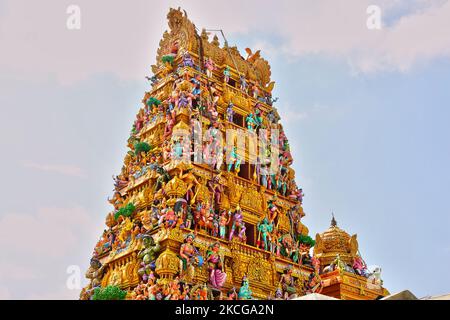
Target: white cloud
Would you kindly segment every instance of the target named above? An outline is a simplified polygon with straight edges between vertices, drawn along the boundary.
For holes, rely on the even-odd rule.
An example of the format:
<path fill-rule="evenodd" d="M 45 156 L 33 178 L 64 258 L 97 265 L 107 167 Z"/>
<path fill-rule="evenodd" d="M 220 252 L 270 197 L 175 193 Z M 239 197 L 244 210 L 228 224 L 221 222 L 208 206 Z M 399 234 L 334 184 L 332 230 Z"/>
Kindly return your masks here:
<path fill-rule="evenodd" d="M 87 176 L 83 169 L 79 167 L 71 165 L 65 165 L 43 164 L 39 164 L 34 162 L 28 161 L 24 161 L 23 163 L 24 167 L 48 172 L 53 172 L 69 176 L 72 176 L 82 178 L 86 178 Z"/>
<path fill-rule="evenodd" d="M 80 239 L 80 234 L 96 231 L 92 220 L 86 210 L 81 207 L 62 208 L 54 207 L 40 208 L 35 214 L 25 214 L 11 213 L 3 214 L 0 218 L 0 242 L 2 245 L 2 250 L 16 255 L 45 257 L 56 258 L 64 256 L 75 247 Z"/>
<path fill-rule="evenodd" d="M 223 28 L 231 45 L 236 34 L 248 34 L 256 45 L 270 41 L 271 36 L 280 37 L 282 45 L 263 46 L 286 57 L 297 58 L 307 54 L 323 54 L 340 58 L 348 62 L 360 72 L 373 72 L 385 70 L 408 70 L 419 62 L 450 55 L 450 38 L 447 33 L 450 26 L 450 2 L 443 0 L 424 1 L 388 0 L 375 1 L 382 8 L 382 18 L 389 21 L 381 31 L 371 31 L 366 28 L 367 7 L 374 3 L 370 0 L 304 1 L 276 1 L 264 2 L 253 0 L 244 2 L 235 0 L 204 3 L 200 0 L 184 1 L 150 1 L 137 0 L 130 3 L 105 1 L 76 1 L 81 9 L 81 30 L 69 31 L 66 27 L 66 8 L 71 2 L 62 0 L 56 4 L 52 1 L 45 0 L 37 2 L 16 0 L 6 2 L 0 25 L 0 41 L 2 45 L 2 56 L 0 68 L 28 78 L 40 80 L 54 77 L 63 83 L 72 83 L 96 73 L 112 73 L 123 79 L 143 79 L 154 62 L 157 48 L 163 32 L 167 27 L 166 15 L 169 7 L 181 6 L 188 11 L 189 16 L 199 28 L 217 29 Z"/>

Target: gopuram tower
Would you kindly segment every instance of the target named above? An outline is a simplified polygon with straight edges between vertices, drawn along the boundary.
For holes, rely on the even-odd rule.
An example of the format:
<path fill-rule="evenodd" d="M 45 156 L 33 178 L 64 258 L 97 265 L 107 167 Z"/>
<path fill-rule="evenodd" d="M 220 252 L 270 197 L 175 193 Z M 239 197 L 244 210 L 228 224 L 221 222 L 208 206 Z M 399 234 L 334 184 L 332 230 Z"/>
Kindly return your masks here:
<path fill-rule="evenodd" d="M 247 54 L 244 58 L 235 47 L 230 47 L 226 41 L 221 45 L 217 36 L 210 39 L 206 29 L 199 33 L 184 11 L 171 8 L 167 16 L 170 30 L 164 33 L 157 54 L 156 64 L 152 66 L 151 87 L 144 95 L 128 140 L 128 150 L 121 172 L 115 177 L 115 190 L 110 202 L 113 208 L 106 218 L 106 228 L 95 248 L 86 276 L 91 282 L 80 294 L 80 299 L 137 299 L 141 300 L 184 299 L 198 300 L 215 299 L 280 299 L 293 298 L 322 290 L 320 259 L 311 257 L 309 252 L 316 242 L 308 235 L 308 228 L 303 224 L 302 191 L 296 184 L 289 144 L 274 103 L 270 65 L 259 53 L 246 48 Z"/>

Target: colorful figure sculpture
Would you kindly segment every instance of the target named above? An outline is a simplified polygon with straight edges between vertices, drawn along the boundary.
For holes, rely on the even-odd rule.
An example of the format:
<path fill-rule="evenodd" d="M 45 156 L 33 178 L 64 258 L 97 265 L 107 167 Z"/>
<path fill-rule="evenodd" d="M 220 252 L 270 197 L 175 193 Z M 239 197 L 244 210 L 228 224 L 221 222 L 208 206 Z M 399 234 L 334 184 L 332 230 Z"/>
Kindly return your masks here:
<path fill-rule="evenodd" d="M 234 112 L 233 107 L 234 109 L 234 104 L 230 102 L 227 107 L 226 112 L 227 115 L 227 119 L 229 122 L 233 122 L 234 118 Z"/>
<path fill-rule="evenodd" d="M 369 276 L 369 272 L 366 264 L 362 258 L 358 253 L 357 255 L 354 259 L 353 264 L 353 268 L 356 274 L 360 275 L 361 276 L 367 277 Z"/>
<path fill-rule="evenodd" d="M 289 266 L 285 268 L 283 273 L 280 278 L 280 284 L 282 288 L 285 298 L 292 298 L 296 296 L 297 290 L 295 286 L 295 281 L 293 276 L 292 275 L 293 271 L 292 266 Z"/>
<path fill-rule="evenodd" d="M 152 272 L 155 268 L 155 261 L 160 250 L 160 246 L 159 241 L 155 241 L 151 235 L 146 234 L 142 236 L 144 248 L 138 253 L 138 258 L 141 259 L 141 268 L 137 271 L 143 281 L 146 282 L 151 279 Z"/>
<path fill-rule="evenodd" d="M 240 75 L 240 90 L 246 93 L 247 91 L 248 85 L 246 79 L 244 75 Z"/>
<path fill-rule="evenodd" d="M 250 132 L 253 132 L 255 129 L 257 125 L 257 123 L 252 113 L 250 113 L 246 118 L 247 127 Z"/>
<path fill-rule="evenodd" d="M 225 210 L 223 210 L 220 215 L 219 222 L 219 236 L 221 239 L 225 239 L 226 235 L 226 228 L 229 223 L 230 223 L 231 217 L 231 212 L 226 213 L 228 212 Z"/>
<path fill-rule="evenodd" d="M 208 78 L 212 78 L 213 74 L 213 72 L 216 68 L 215 69 L 215 65 L 212 59 L 210 57 L 205 60 L 205 65 L 206 73 Z"/>
<path fill-rule="evenodd" d="M 186 67 L 194 67 L 194 61 L 193 61 L 191 56 L 188 51 L 184 51 L 182 56 L 183 60 L 183 66 Z"/>
<path fill-rule="evenodd" d="M 224 76 L 224 82 L 228 84 L 230 79 L 230 70 L 229 66 L 226 66 L 223 72 Z"/>
<path fill-rule="evenodd" d="M 197 249 L 193 244 L 195 238 L 195 234 L 188 234 L 185 238 L 184 243 L 181 245 L 179 253 L 180 257 L 180 276 L 185 278 L 189 280 L 193 278 L 195 274 L 195 267 L 201 267 L 203 264 L 203 258 L 200 254 Z"/>
<path fill-rule="evenodd" d="M 223 261 L 223 257 L 220 253 L 220 242 L 216 242 L 212 244 L 207 252 L 206 260 L 208 264 L 209 276 L 209 281 L 213 288 L 221 289 L 225 283 L 227 275 L 224 271 Z"/>
<path fill-rule="evenodd" d="M 242 282 L 241 287 L 239 291 L 238 296 L 240 300 L 248 300 L 252 299 L 252 291 L 250 290 L 249 283 L 247 276 L 244 276 Z"/>
<path fill-rule="evenodd" d="M 254 99 L 258 99 L 259 93 L 259 89 L 257 84 L 255 83 L 253 84 L 251 89 L 252 93 Z"/>
<path fill-rule="evenodd" d="M 229 160 L 228 163 L 228 171 L 229 173 L 234 166 L 234 171 L 236 174 L 239 173 L 240 169 L 240 165 L 241 161 L 239 156 L 237 152 L 237 148 L 238 147 L 234 146 L 230 154 Z"/>
<path fill-rule="evenodd" d="M 258 242 L 260 242 L 256 245 L 259 247 L 261 246 L 260 239 L 262 236 L 262 241 L 264 246 L 264 250 L 269 250 L 269 242 L 271 241 L 271 237 L 270 234 L 273 230 L 273 224 L 269 222 L 267 218 L 264 218 L 262 221 L 257 224 L 257 229 L 259 233 L 258 236 Z"/>
<path fill-rule="evenodd" d="M 246 240 L 245 230 L 246 230 L 245 224 L 243 220 L 243 217 L 242 212 L 240 206 L 237 206 L 235 212 L 233 213 L 232 224 L 232 225 L 229 236 L 229 241 L 230 241 L 235 237 L 237 236 L 240 240 L 241 242 L 245 242 Z"/>
<path fill-rule="evenodd" d="M 92 296 L 94 290 L 99 287 L 101 286 L 101 282 L 104 272 L 105 267 L 99 260 L 95 258 L 91 258 L 90 265 L 85 275 L 87 279 L 91 280 L 90 281 L 89 285 L 85 288 L 83 290 L 81 294 L 79 295 L 83 298 L 88 299 Z"/>

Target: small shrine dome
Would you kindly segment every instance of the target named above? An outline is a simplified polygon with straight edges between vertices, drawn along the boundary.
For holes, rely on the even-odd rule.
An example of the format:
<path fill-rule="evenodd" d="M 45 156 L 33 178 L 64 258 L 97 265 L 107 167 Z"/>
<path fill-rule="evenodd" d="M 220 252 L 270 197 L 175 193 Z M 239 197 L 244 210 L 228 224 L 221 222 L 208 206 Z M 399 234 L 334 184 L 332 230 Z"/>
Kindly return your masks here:
<path fill-rule="evenodd" d="M 341 260 L 350 265 L 353 263 L 353 258 L 357 255 L 358 249 L 357 235 L 350 236 L 347 232 L 339 228 L 333 215 L 330 227 L 324 232 L 320 234 L 316 234 L 316 243 L 314 249 L 314 255 L 320 259 L 322 267 L 323 266 L 329 265 L 336 257 L 339 253 Z"/>

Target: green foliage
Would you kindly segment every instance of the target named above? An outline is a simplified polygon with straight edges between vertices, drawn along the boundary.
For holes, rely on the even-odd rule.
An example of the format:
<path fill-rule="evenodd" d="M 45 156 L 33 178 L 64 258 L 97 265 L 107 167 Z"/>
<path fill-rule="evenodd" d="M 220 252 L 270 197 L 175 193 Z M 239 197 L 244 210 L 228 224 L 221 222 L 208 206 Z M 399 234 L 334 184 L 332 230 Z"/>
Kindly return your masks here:
<path fill-rule="evenodd" d="M 166 55 L 162 57 L 162 62 L 165 63 L 170 63 L 168 64 L 173 65 L 174 61 L 174 56 L 172 55 Z"/>
<path fill-rule="evenodd" d="M 136 156 L 142 152 L 149 152 L 152 148 L 148 143 L 144 142 L 136 142 L 134 146 Z"/>
<path fill-rule="evenodd" d="M 315 245 L 315 240 L 314 240 L 309 236 L 307 235 L 305 236 L 301 234 L 298 237 L 298 242 L 299 240 L 301 244 L 302 243 L 308 245 L 312 247 Z"/>
<path fill-rule="evenodd" d="M 118 286 L 114 286 L 110 285 L 109 286 L 102 288 L 96 288 L 93 295 L 92 299 L 95 300 L 124 300 L 126 296 L 127 292 L 123 290 L 121 290 Z"/>
<path fill-rule="evenodd" d="M 133 203 L 130 203 L 126 206 L 121 208 L 116 212 L 114 216 L 115 220 L 117 220 L 120 216 L 129 217 L 131 216 L 136 209 Z"/>
<path fill-rule="evenodd" d="M 146 101 L 146 105 L 150 107 L 154 105 L 157 106 L 159 106 L 161 103 L 161 101 L 153 97 L 151 97 Z"/>

